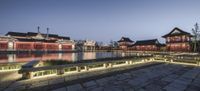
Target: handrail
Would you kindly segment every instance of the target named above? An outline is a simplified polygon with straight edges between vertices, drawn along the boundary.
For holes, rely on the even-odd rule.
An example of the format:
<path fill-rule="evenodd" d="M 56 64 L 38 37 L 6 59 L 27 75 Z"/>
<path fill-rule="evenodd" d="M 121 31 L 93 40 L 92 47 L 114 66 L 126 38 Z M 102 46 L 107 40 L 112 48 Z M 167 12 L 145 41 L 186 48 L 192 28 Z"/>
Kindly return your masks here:
<path fill-rule="evenodd" d="M 134 56 L 126 57 L 106 58 L 99 59 L 83 60 L 79 63 L 75 63 L 60 65 L 49 66 L 39 67 L 27 68 L 23 68 L 17 72 L 23 74 L 23 78 L 31 79 L 35 73 L 36 71 L 36 73 L 40 71 L 49 71 L 49 70 L 53 71 L 54 74 L 61 75 L 65 73 L 66 72 L 65 69 L 75 68 L 75 71 L 79 72 L 83 70 L 87 70 L 86 71 L 96 68 L 99 68 L 98 64 L 99 65 L 102 65 L 99 67 L 107 68 L 111 68 L 116 65 L 127 64 L 127 65 L 132 64 L 135 62 L 144 62 L 150 60 L 152 61 L 161 60 L 164 62 L 168 62 L 175 63 L 175 62 L 182 63 L 191 63 L 194 65 L 200 66 L 200 58 L 199 56 L 191 55 L 186 55 L 188 56 L 182 55 L 177 55 L 166 53 L 151 53 L 145 52 L 147 53 L 138 53 Z M 81 68 L 82 66 L 83 68 L 83 69 Z"/>
<path fill-rule="evenodd" d="M 129 59 L 127 60 L 135 58 L 133 59 L 139 59 L 150 58 L 153 56 L 139 56 L 143 58 L 136 58 L 137 56 L 134 57 L 124 58 L 115 59 L 115 60 L 110 59 L 105 61 L 105 59 L 101 59 L 104 61 L 95 61 L 91 60 L 92 62 L 81 63 L 69 64 L 61 65 L 47 66 L 42 67 L 30 68 L 26 68 L 19 70 L 19 73 L 27 72 L 31 72 L 45 70 L 58 69 L 71 67 L 78 66 L 86 66 L 90 65 L 101 64 L 105 63 L 105 64 L 109 63 L 124 62 L 124 60 L 125 60 Z M 98 58 L 97 60 L 99 60 Z"/>
<path fill-rule="evenodd" d="M 128 65 L 132 64 L 136 62 L 140 62 L 153 61 L 152 57 L 154 57 L 150 55 L 146 56 L 145 55 L 143 56 L 126 57 L 124 58 L 113 58 L 107 59 L 109 58 L 101 59 L 104 61 L 95 61 L 83 63 L 68 64 L 62 65 L 48 66 L 40 67 L 26 68 L 22 68 L 22 69 L 18 71 L 21 75 L 22 73 L 22 78 L 29 79 L 33 78 L 33 77 L 37 76 L 38 72 L 42 71 L 43 73 L 45 70 L 45 76 L 47 72 L 48 72 L 55 74 L 60 75 L 64 74 L 66 69 L 69 70 L 71 68 L 75 68 L 76 73 L 77 72 L 81 72 L 82 70 L 86 71 L 91 70 L 97 68 L 102 68 L 100 67 L 107 68 L 112 68 L 116 66 L 124 65 Z M 80 68 L 83 67 L 84 69 Z M 100 60 L 99 58 L 98 60 Z M 99 65 L 101 66 L 98 66 Z M 92 66 L 94 67 L 91 67 Z"/>

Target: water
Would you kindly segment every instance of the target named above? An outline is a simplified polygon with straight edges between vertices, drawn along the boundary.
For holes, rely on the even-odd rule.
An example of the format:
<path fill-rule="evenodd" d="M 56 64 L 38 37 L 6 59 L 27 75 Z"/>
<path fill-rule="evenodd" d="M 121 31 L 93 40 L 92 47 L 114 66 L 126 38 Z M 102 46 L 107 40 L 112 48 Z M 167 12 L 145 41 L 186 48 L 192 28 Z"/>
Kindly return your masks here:
<path fill-rule="evenodd" d="M 24 62 L 28 62 L 34 60 L 45 60 L 43 61 L 48 60 L 65 60 L 71 62 L 82 60 L 89 59 L 107 58 L 110 57 L 121 57 L 135 55 L 135 53 L 116 52 L 81 52 L 77 53 L 58 53 L 42 54 L 1 54 L 0 57 L 0 64 L 5 63 L 13 63 L 13 62 L 17 63 Z"/>

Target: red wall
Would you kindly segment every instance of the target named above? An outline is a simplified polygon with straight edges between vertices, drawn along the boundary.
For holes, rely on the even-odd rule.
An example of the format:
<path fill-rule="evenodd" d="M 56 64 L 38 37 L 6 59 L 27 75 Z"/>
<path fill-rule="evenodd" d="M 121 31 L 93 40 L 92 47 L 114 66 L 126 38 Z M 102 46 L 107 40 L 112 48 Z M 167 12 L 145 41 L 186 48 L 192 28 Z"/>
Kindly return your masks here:
<path fill-rule="evenodd" d="M 25 42 L 18 41 L 14 42 L 14 49 L 17 50 L 59 50 L 59 44 L 57 43 L 49 43 L 35 42 Z M 0 41 L 0 50 L 7 50 L 8 48 L 8 42 L 6 41 Z M 62 44 L 62 50 L 70 50 L 72 49 L 72 45 L 66 44 Z"/>
<path fill-rule="evenodd" d="M 191 51 L 191 48 L 189 44 L 184 45 L 186 46 L 180 45 L 178 42 L 177 44 L 179 45 L 175 46 L 174 46 L 170 44 L 167 45 L 167 50 L 169 51 L 182 52 L 187 52 Z M 176 44 L 175 42 L 174 44 Z"/>
<path fill-rule="evenodd" d="M 59 50 L 59 45 L 56 43 L 45 43 L 45 49 L 50 50 Z"/>
<path fill-rule="evenodd" d="M 139 46 L 134 46 L 134 49 L 138 51 L 158 51 L 159 49 L 157 46 L 153 45 L 143 45 Z"/>
<path fill-rule="evenodd" d="M 46 46 L 42 43 L 34 43 L 34 49 L 37 50 L 43 50 L 45 47 Z"/>
<path fill-rule="evenodd" d="M 0 50 L 7 50 L 8 48 L 8 42 L 0 42 Z"/>
<path fill-rule="evenodd" d="M 33 46 L 34 43 L 32 42 L 15 42 L 16 46 L 16 50 L 29 50 L 34 49 Z"/>
<path fill-rule="evenodd" d="M 62 45 L 62 50 L 71 50 L 72 49 L 72 45 Z"/>

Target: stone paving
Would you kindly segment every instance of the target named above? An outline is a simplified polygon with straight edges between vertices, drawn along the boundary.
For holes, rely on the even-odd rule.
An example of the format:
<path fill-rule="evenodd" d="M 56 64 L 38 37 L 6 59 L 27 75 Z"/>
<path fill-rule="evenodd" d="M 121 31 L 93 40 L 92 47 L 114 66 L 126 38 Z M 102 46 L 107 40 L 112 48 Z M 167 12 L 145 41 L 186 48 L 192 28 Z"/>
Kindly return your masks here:
<path fill-rule="evenodd" d="M 119 74 L 94 80 L 78 83 L 72 85 L 68 85 L 60 88 L 54 89 L 51 91 L 200 91 L 200 67 L 174 64 L 159 64 L 161 65 L 152 66 L 142 69 L 140 69 Z"/>
<path fill-rule="evenodd" d="M 9 84 L 5 84 L 5 82 L 1 82 L 0 85 L 0 91 L 50 91 L 50 90 L 65 86 L 67 84 L 72 84 L 95 79 L 109 76 L 115 74 L 123 73 L 129 70 L 134 70 L 143 68 L 147 67 L 162 64 L 159 62 L 148 62 L 144 63 L 140 63 L 129 65 L 124 65 L 112 68 L 108 68 L 104 69 L 104 68 L 96 70 L 92 70 L 80 72 L 70 73 L 62 75 L 53 75 L 39 78 L 31 79 L 21 80 L 21 79 L 13 81 L 14 82 L 9 82 Z"/>
<path fill-rule="evenodd" d="M 9 71 L 7 72 L 0 72 L 0 91 L 1 91 L 8 86 L 13 83 L 17 80 L 21 78 L 23 76 L 17 73 L 19 72 L 15 71 Z"/>

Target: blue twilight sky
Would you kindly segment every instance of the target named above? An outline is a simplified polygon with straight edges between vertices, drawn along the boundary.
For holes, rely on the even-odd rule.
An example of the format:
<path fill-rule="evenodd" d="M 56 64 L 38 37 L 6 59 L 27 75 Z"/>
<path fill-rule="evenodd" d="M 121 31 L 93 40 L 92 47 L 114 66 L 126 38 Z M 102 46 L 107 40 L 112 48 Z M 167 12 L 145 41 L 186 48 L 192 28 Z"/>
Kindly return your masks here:
<path fill-rule="evenodd" d="M 9 31 L 24 32 L 37 32 L 37 26 L 41 26 L 41 32 L 46 33 L 46 28 L 49 27 L 50 29 L 50 33 L 53 33 L 65 36 L 69 36 L 73 39 L 90 39 L 98 41 L 108 42 L 111 40 L 119 40 L 121 36 L 130 37 L 133 41 L 157 38 L 163 42 L 161 36 L 171 31 L 174 27 L 178 27 L 186 31 L 191 32 L 191 29 L 196 22 L 200 22 L 200 0 L 0 0 L 0 34 L 3 35 Z"/>

